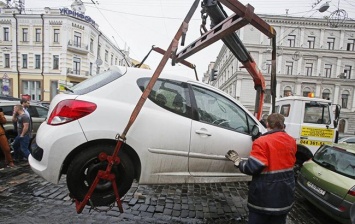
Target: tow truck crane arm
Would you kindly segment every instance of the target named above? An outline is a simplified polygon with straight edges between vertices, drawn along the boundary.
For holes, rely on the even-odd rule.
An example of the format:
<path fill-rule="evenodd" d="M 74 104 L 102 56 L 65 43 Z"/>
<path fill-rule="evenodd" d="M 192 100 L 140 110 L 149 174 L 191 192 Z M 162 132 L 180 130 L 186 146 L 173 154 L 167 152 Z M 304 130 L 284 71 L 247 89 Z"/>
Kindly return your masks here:
<path fill-rule="evenodd" d="M 265 90 L 266 86 L 264 77 L 251 56 L 235 32 L 236 30 L 241 28 L 249 23 L 255 27 L 267 36 L 272 39 L 272 60 L 271 83 L 272 105 L 273 113 L 275 108 L 276 86 L 276 33 L 272 26 L 268 24 L 254 13 L 254 8 L 250 5 L 245 6 L 235 0 L 202 0 L 202 13 L 206 13 L 211 18 L 211 30 L 202 35 L 201 37 L 185 48 L 178 53 L 175 58 L 175 63 L 188 57 L 218 40 L 221 39 L 234 55 L 243 65 L 242 67 L 246 69 L 252 77 L 254 82 L 254 87 L 257 92 L 255 106 L 255 115 L 259 120 L 261 117 Z M 221 2 L 230 9 L 236 13 L 228 18 L 222 7 Z M 202 16 L 202 18 L 206 18 L 206 16 Z"/>

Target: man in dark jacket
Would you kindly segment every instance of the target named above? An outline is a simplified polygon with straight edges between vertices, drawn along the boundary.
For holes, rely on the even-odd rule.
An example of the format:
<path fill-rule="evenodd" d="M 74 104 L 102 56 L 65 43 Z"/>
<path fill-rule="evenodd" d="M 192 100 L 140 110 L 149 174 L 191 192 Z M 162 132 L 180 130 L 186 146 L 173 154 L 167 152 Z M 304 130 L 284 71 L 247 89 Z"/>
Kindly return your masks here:
<path fill-rule="evenodd" d="M 268 116 L 266 126 L 267 124 L 268 131 L 253 142 L 252 149 L 248 160 L 241 160 L 237 152 L 230 150 L 226 155 L 227 158 L 234 162 L 235 166 L 239 168 L 241 172 L 252 176 L 252 180 L 249 186 L 248 198 L 249 220 L 249 224 L 285 224 L 287 215 L 294 203 L 295 183 L 294 173 L 293 169 L 296 159 L 295 155 L 297 150 L 297 146 L 295 140 L 284 131 L 284 118 L 282 114 L 274 113 Z"/>

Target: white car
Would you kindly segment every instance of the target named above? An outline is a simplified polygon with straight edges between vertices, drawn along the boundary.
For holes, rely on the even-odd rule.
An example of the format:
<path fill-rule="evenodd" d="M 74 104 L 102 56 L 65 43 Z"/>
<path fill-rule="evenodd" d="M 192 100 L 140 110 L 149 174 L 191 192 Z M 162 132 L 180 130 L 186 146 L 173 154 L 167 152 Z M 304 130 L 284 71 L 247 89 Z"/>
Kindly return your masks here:
<path fill-rule="evenodd" d="M 227 151 L 233 149 L 238 151 L 241 157 L 248 157 L 252 144 L 252 137 L 267 131 L 250 112 L 229 95 L 219 90 L 188 77 L 169 74 L 161 74 L 137 118 L 127 133 L 125 143 L 119 153 L 121 162 L 113 168 L 121 197 L 129 190 L 134 179 L 143 184 L 185 183 L 235 181 L 241 174 L 225 156 Z M 75 198 L 82 200 L 87 192 L 98 171 L 106 169 L 107 161 L 102 162 L 97 158 L 100 152 L 112 153 L 117 143 L 116 135 L 122 133 L 132 113 L 154 71 L 134 68 L 114 67 L 111 70 L 91 78 L 73 87 L 64 94 L 57 95 L 50 104 L 48 118 L 40 127 L 37 133 L 36 141 L 32 146 L 32 154 L 29 159 L 30 165 L 35 172 L 50 182 L 57 183 L 62 174 L 66 174 L 68 189 Z M 115 202 L 115 197 L 110 182 L 101 181 L 90 199 L 97 206 Z"/>

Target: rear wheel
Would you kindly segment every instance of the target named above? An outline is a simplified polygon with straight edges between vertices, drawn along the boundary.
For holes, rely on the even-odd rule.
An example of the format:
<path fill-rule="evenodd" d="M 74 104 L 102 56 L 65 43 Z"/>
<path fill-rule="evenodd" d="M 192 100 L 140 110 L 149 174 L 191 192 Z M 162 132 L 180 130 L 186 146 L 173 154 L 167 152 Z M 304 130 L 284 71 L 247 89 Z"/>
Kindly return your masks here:
<path fill-rule="evenodd" d="M 99 170 L 106 170 L 108 162 L 99 160 L 98 156 L 101 152 L 105 152 L 108 155 L 112 155 L 114 149 L 114 145 L 94 145 L 86 149 L 80 153 L 73 159 L 68 168 L 67 175 L 67 182 L 68 188 L 72 196 L 82 202 L 95 178 Z M 124 196 L 130 188 L 133 182 L 134 174 L 134 166 L 128 155 L 121 149 L 119 153 L 120 163 L 113 166 L 111 172 L 115 174 L 117 187 L 119 192 L 120 197 Z M 111 181 L 100 180 L 95 189 L 91 197 L 91 201 L 94 206 L 106 206 L 112 204 L 116 200 Z"/>

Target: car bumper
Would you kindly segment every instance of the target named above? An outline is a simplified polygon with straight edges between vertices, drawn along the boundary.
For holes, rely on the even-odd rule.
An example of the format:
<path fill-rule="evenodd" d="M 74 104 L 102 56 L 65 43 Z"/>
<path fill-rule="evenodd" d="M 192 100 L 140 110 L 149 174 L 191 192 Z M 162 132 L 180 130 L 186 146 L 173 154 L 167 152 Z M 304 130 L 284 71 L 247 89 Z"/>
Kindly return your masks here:
<path fill-rule="evenodd" d="M 352 203 L 343 200 L 341 204 L 337 207 L 329 203 L 315 193 L 306 186 L 305 187 L 306 180 L 301 176 L 298 177 L 297 183 L 298 191 L 309 201 L 319 209 L 321 210 L 336 220 L 341 222 L 344 223 L 349 223 L 350 221 L 350 211 L 349 211 L 352 204 Z M 338 208 L 341 207 L 342 209 Z"/>
<path fill-rule="evenodd" d="M 34 172 L 48 181 L 54 183 L 58 183 L 61 173 L 62 166 L 64 161 L 69 153 L 74 149 L 83 143 L 87 141 L 84 135 L 78 122 L 74 121 L 63 125 L 56 126 L 52 126 L 45 123 L 42 123 L 37 133 L 36 138 L 36 144 L 32 145 L 34 152 L 42 152 L 42 156 L 38 156 L 38 154 L 30 155 L 29 162 L 31 167 Z"/>

